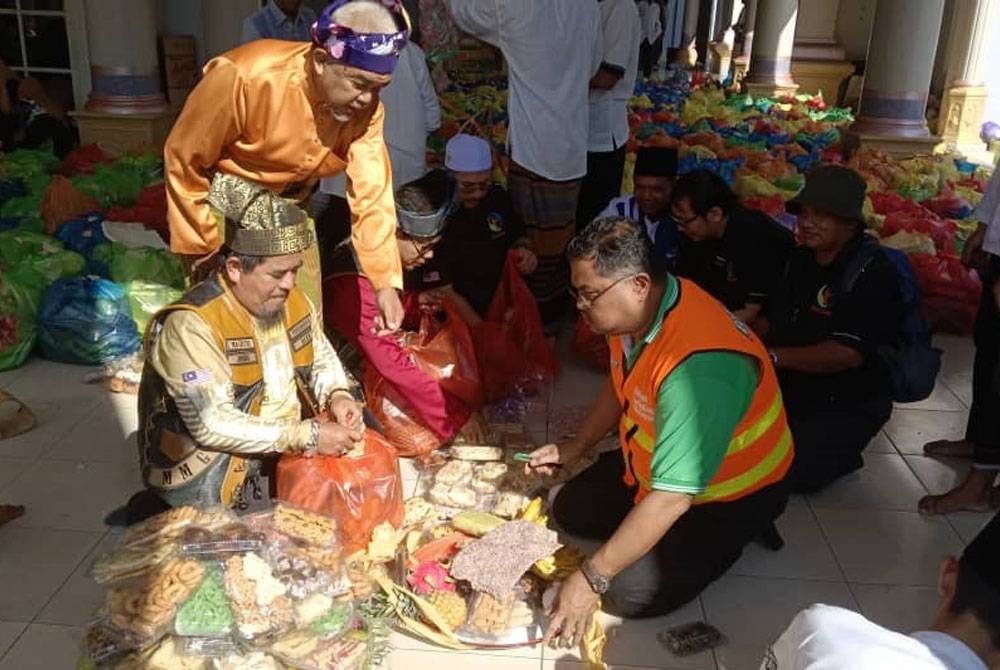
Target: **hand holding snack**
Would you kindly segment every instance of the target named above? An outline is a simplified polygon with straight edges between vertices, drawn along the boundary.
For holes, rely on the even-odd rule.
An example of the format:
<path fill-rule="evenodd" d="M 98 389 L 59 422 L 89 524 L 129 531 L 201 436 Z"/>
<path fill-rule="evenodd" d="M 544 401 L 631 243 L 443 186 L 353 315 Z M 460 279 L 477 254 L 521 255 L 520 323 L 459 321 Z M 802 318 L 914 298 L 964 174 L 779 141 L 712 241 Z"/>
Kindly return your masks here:
<path fill-rule="evenodd" d="M 363 429 L 363 409 L 361 404 L 356 401 L 353 397 L 345 393 L 339 393 L 330 400 L 329 408 L 334 420 L 339 424 L 352 431 L 359 431 Z"/>
<path fill-rule="evenodd" d="M 363 440 L 363 429 L 350 429 L 338 423 L 328 422 L 320 424 L 320 435 L 317 450 L 320 454 L 337 456 L 341 456 L 354 448 L 356 444 Z"/>
<path fill-rule="evenodd" d="M 548 444 L 530 453 L 530 459 L 525 466 L 526 473 L 532 472 L 545 475 L 552 475 L 560 467 L 571 465 L 583 457 L 586 450 L 584 446 L 572 441 L 559 444 Z"/>

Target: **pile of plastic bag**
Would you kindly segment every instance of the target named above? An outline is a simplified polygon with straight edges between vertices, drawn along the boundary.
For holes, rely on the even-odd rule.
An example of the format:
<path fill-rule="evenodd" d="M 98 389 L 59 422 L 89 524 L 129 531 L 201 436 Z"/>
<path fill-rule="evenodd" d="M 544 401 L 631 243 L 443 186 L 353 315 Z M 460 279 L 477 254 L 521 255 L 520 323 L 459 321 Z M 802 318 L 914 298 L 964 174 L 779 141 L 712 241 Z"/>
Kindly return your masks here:
<path fill-rule="evenodd" d="M 113 159 L 93 144 L 73 151 L 62 163 L 48 151 L 18 150 L 0 156 L 0 371 L 21 365 L 34 350 L 51 359 L 90 365 L 105 364 L 138 351 L 139 336 L 152 313 L 180 296 L 184 283 L 180 262 L 163 249 L 130 249 L 108 242 L 102 225 L 107 217 L 150 228 L 167 240 L 166 205 L 161 157 L 151 154 Z"/>

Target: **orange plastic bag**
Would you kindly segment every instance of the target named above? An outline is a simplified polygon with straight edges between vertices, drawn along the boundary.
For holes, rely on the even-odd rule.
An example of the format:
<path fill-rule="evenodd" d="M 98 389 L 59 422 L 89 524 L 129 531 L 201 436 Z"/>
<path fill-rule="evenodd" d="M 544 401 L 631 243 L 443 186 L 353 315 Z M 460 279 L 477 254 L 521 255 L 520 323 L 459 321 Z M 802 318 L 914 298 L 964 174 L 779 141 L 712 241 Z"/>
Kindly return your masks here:
<path fill-rule="evenodd" d="M 558 365 L 554 353 L 545 336 L 536 300 L 516 269 L 515 255 L 511 252 L 508 256 L 502 277 L 484 321 L 472 330 L 484 396 L 488 400 L 495 400 L 513 392 L 535 390 L 541 382 L 551 380 L 558 372 Z"/>
<path fill-rule="evenodd" d="M 598 334 L 593 331 L 582 315 L 578 319 L 574 336 L 573 351 L 579 360 L 592 367 L 605 372 L 610 370 L 610 352 L 606 337 Z"/>
<path fill-rule="evenodd" d="M 397 527 L 402 523 L 404 512 L 401 474 L 395 450 L 383 437 L 369 428 L 365 433 L 364 453 L 359 456 L 346 455 L 341 457 L 323 456 L 282 455 L 277 465 L 276 482 L 278 499 L 306 510 L 333 517 L 337 522 L 341 540 L 348 554 L 368 546 L 374 528 L 387 522 Z"/>
<path fill-rule="evenodd" d="M 44 193 L 40 214 L 45 221 L 45 232 L 50 235 L 54 235 L 63 223 L 79 218 L 84 214 L 101 211 L 101 206 L 96 200 L 82 193 L 65 176 L 55 175 Z"/>
<path fill-rule="evenodd" d="M 380 424 L 385 435 L 401 457 L 416 457 L 425 456 L 444 445 L 444 440 L 418 420 L 416 412 L 402 394 L 370 365 L 365 365 L 363 376 L 363 384 L 368 408 Z"/>
<path fill-rule="evenodd" d="M 442 389 L 470 405 L 479 406 L 482 401 L 482 391 L 474 344 L 468 327 L 447 300 L 442 307 L 446 319 L 440 323 L 432 314 L 424 314 L 421 319 L 419 332 L 405 332 L 402 338 L 403 345 L 410 353 L 416 363 L 424 373 L 438 381 Z"/>

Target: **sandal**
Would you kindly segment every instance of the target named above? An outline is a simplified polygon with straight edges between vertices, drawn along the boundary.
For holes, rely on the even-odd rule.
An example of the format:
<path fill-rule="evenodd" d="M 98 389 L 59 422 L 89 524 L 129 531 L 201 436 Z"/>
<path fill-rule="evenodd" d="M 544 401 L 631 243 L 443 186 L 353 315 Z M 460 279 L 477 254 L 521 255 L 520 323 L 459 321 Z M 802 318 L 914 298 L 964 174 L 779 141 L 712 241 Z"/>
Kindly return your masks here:
<path fill-rule="evenodd" d="M 8 522 L 23 516 L 25 512 L 25 507 L 21 505 L 0 505 L 0 526 L 1 526 Z"/>
<path fill-rule="evenodd" d="M 36 425 L 36 419 L 33 413 L 22 403 L 4 391 L 0 389 L 0 439 L 9 438 L 28 431 Z"/>

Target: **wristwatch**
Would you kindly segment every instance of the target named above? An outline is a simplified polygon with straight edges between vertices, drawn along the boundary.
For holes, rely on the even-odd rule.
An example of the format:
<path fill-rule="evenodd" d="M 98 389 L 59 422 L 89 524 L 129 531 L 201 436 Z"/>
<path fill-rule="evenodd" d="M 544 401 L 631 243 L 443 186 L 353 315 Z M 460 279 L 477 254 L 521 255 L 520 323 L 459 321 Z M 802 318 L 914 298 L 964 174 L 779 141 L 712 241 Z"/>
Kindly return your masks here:
<path fill-rule="evenodd" d="M 611 579 L 597 572 L 588 558 L 581 565 L 581 571 L 593 592 L 601 596 L 608 591 L 611 583 Z"/>
<path fill-rule="evenodd" d="M 314 455 L 317 453 L 320 434 L 320 422 L 316 420 L 311 420 L 310 425 L 310 436 L 303 448 L 303 455 L 310 456 Z"/>

